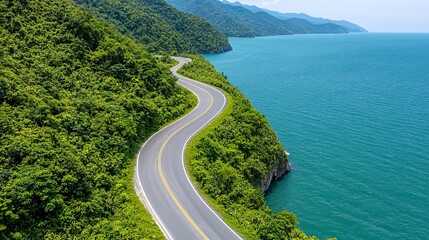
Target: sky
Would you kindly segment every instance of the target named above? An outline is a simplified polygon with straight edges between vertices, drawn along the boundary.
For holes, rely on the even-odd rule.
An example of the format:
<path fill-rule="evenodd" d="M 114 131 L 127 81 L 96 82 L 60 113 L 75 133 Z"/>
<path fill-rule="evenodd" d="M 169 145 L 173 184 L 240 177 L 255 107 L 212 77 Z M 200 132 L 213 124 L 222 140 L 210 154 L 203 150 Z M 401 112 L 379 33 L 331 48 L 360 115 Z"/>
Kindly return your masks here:
<path fill-rule="evenodd" d="M 429 0 L 237 0 L 241 3 L 249 5 L 255 5 L 259 7 L 286 13 L 292 12 L 295 13 L 304 13 L 316 17 L 321 17 L 336 20 L 346 20 L 357 24 L 365 28 L 371 32 L 429 32 Z M 227 0 L 234 3 L 236 0 Z"/>

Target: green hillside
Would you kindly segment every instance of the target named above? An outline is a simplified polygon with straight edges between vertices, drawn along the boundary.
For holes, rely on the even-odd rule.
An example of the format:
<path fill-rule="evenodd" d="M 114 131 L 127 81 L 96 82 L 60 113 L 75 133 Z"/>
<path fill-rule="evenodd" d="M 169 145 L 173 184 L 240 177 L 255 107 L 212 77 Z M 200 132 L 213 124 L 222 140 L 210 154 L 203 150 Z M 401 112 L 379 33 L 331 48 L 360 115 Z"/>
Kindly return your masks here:
<path fill-rule="evenodd" d="M 90 14 L 79 9 L 68 0 L 30 0 L 14 1 L 0 0 L 0 239 L 126 239 L 163 238 L 162 234 L 134 193 L 131 179 L 136 150 L 147 136 L 167 122 L 184 114 L 195 102 L 190 94 L 179 88 L 169 71 L 148 54 L 143 47 L 117 32 Z"/>
<path fill-rule="evenodd" d="M 175 52 L 184 53 L 217 53 L 232 50 L 225 35 L 221 33 L 211 25 L 203 18 L 181 12 L 167 4 L 162 0 L 72 0 L 99 16 L 112 24 L 121 32 L 136 39 L 145 45 L 150 52 L 164 52 L 171 53 Z"/>
<path fill-rule="evenodd" d="M 182 11 L 198 15 L 206 19 L 218 29 L 226 35 L 230 37 L 252 37 L 259 36 L 282 35 L 313 33 L 348 33 L 347 29 L 341 26 L 329 23 L 327 24 L 313 24 L 304 20 L 298 19 L 294 20 L 288 19 L 283 20 L 275 17 L 265 12 L 253 12 L 243 7 L 223 3 L 218 0 L 165 0 L 172 5 Z"/>

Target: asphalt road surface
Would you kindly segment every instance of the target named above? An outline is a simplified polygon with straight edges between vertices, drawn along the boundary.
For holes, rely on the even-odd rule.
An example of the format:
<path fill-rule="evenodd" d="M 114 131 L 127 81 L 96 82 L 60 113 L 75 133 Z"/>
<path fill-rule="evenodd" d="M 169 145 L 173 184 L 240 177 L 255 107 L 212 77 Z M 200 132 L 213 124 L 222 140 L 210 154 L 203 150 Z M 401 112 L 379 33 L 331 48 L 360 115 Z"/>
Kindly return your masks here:
<path fill-rule="evenodd" d="M 178 83 L 193 92 L 198 98 L 198 105 L 194 110 L 185 116 L 156 133 L 144 144 L 139 153 L 137 160 L 135 182 L 136 190 L 167 238 L 180 240 L 207 239 L 223 239 L 227 240 L 242 239 L 226 223 L 222 221 L 218 214 L 208 206 L 195 189 L 185 169 L 183 158 L 184 151 L 187 143 L 196 133 L 212 121 L 224 108 L 227 102 L 225 95 L 215 88 L 177 74 L 176 71 L 185 64 L 191 61 L 190 59 L 174 57 L 180 63 L 171 69 L 172 73 L 178 78 Z"/>

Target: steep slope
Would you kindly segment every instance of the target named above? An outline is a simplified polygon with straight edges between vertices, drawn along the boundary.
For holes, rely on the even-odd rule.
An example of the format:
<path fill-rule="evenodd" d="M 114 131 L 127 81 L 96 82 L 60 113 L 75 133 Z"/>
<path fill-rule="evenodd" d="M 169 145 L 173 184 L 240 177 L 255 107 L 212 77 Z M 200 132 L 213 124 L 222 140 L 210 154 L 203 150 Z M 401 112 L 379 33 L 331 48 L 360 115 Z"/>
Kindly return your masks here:
<path fill-rule="evenodd" d="M 285 20 L 290 19 L 300 19 L 305 20 L 313 24 L 335 24 L 346 28 L 350 32 L 367 32 L 367 30 L 363 28 L 356 24 L 343 20 L 333 20 L 322 18 L 318 18 L 310 16 L 306 14 L 300 13 L 283 13 L 262 8 L 257 7 L 253 5 L 246 5 L 239 2 L 232 2 L 225 1 L 225 3 L 235 6 L 243 7 L 255 13 L 260 12 L 265 12 L 279 19 Z"/>
<path fill-rule="evenodd" d="M 136 149 L 142 140 L 165 123 L 181 115 L 194 104 L 193 98 L 176 85 L 167 68 L 162 66 L 138 44 L 113 29 L 90 14 L 81 10 L 68 0 L 28 0 L 16 1 L 0 0 L 0 239 L 129 239 L 162 238 L 162 234 L 135 195 L 132 186 L 130 174 Z"/>
<path fill-rule="evenodd" d="M 226 37 L 212 26 L 203 18 L 181 12 L 175 9 L 161 0 L 75 0 L 73 1 L 90 10 L 114 25 L 121 32 L 136 39 L 145 45 L 150 52 L 165 52 L 170 53 L 174 52 L 185 53 L 217 53 L 232 50 Z"/>
<path fill-rule="evenodd" d="M 327 24 L 317 25 L 309 23 L 309 22 L 285 20 L 279 19 L 264 12 L 259 12 L 255 13 L 241 6 L 234 6 L 215 0 L 165 0 L 173 6 L 182 11 L 198 15 L 207 19 L 212 24 L 226 35 L 230 37 L 249 37 L 275 35 L 304 34 L 302 33 L 347 33 L 346 29 L 340 26 L 333 24 Z"/>
<path fill-rule="evenodd" d="M 250 37 L 268 35 L 292 34 L 291 29 L 286 29 L 281 20 L 271 17 L 267 14 L 255 14 L 243 8 L 235 7 L 230 7 L 219 2 L 208 0 L 166 0 L 173 6 L 182 11 L 191 13 L 206 18 L 211 23 L 228 36 L 241 37 Z"/>

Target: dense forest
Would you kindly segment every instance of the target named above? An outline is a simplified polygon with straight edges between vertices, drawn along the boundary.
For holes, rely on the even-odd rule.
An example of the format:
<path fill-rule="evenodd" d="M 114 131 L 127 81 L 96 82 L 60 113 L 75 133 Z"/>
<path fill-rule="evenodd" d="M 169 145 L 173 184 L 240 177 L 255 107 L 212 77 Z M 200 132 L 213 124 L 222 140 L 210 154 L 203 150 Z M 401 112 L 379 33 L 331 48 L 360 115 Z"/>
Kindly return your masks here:
<path fill-rule="evenodd" d="M 190 94 L 179 88 L 167 68 L 153 58 L 141 46 L 113 29 L 90 14 L 81 10 L 68 0 L 0 0 L 0 239 L 72 239 L 126 239 L 163 238 L 162 234 L 134 193 L 131 179 L 136 150 L 146 137 L 165 123 L 182 115 L 195 103 Z"/>
<path fill-rule="evenodd" d="M 183 53 L 217 53 L 232 50 L 225 35 L 221 33 L 204 19 L 200 17 L 185 13 L 179 11 L 164 2 L 164 0 L 73 0 L 77 3 L 95 13 L 115 26 L 121 32 L 136 39 L 145 45 L 150 52 Z"/>
<path fill-rule="evenodd" d="M 219 30 L 229 37 L 251 37 L 260 36 L 283 35 L 295 34 L 316 33 L 348 33 L 347 29 L 341 26 L 332 23 L 320 24 L 313 24 L 305 20 L 299 19 L 279 19 L 265 12 L 253 12 L 241 6 L 234 6 L 230 4 L 226 4 L 218 0 L 165 0 L 173 6 L 182 11 L 198 15 L 205 18 Z"/>
<path fill-rule="evenodd" d="M 183 75 L 216 86 L 229 94 L 229 106 L 219 119 L 206 130 L 193 139 L 187 150 L 188 169 L 201 190 L 217 205 L 217 209 L 230 219 L 229 224 L 240 230 L 243 235 L 250 239 L 317 239 L 314 237 L 309 237 L 296 227 L 298 223 L 294 214 L 285 211 L 275 214 L 266 205 L 261 185 L 269 175 L 272 168 L 279 165 L 285 165 L 287 161 L 287 156 L 265 117 L 255 110 L 248 99 L 236 88 L 230 85 L 224 76 L 216 71 L 212 65 L 201 57 L 191 56 L 194 60 L 189 64 L 185 65 L 179 72 Z"/>

